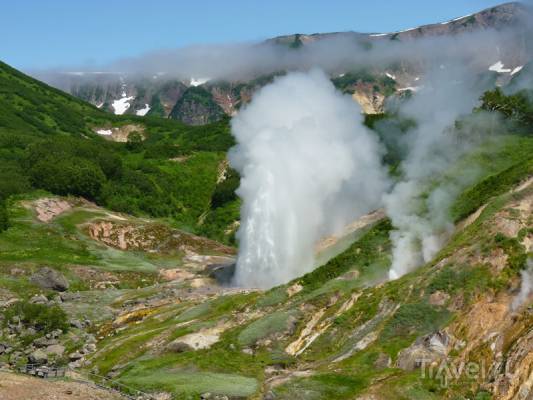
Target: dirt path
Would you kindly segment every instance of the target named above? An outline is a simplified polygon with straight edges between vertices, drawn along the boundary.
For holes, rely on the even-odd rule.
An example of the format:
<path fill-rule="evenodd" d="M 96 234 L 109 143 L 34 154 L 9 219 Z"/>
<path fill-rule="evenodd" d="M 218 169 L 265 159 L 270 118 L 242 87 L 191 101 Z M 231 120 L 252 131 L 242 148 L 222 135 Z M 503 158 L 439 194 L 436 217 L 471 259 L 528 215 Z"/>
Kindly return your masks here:
<path fill-rule="evenodd" d="M 5 372 L 0 372 L 0 400 L 123 400 L 125 397 L 86 384 L 66 381 L 53 381 Z"/>

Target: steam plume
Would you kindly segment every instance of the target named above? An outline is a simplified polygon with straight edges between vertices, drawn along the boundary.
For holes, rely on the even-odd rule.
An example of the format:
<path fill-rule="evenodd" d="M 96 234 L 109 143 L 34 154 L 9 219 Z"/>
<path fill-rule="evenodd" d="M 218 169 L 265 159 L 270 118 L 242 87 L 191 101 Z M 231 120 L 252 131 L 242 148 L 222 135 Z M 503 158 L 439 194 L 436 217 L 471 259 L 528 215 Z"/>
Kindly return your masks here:
<path fill-rule="evenodd" d="M 237 235 L 240 245 L 235 279 L 237 284 L 263 288 L 286 282 L 312 269 L 315 243 L 322 237 L 340 229 L 350 221 L 377 206 L 388 182 L 381 166 L 381 151 L 377 140 L 362 124 L 361 110 L 350 97 L 337 92 L 325 74 L 317 69 L 307 73 L 293 72 L 258 91 L 250 104 L 232 120 L 232 132 L 239 144 L 230 151 L 230 163 L 242 174 L 241 185 L 237 192 L 242 199 L 241 226 Z"/>
<path fill-rule="evenodd" d="M 439 186 L 435 186 L 442 174 L 455 160 L 480 141 L 480 137 L 469 133 L 463 135 L 452 126 L 461 115 L 471 112 L 481 94 L 486 88 L 483 82 L 478 82 L 469 71 L 458 67 L 449 66 L 445 68 L 437 68 L 433 73 L 429 74 L 422 90 L 400 108 L 400 115 L 416 121 L 416 126 L 402 138 L 407 155 L 401 166 L 403 179 L 395 185 L 392 191 L 384 196 L 385 207 L 395 229 L 390 235 L 393 244 L 392 261 L 389 277 L 395 279 L 411 271 L 416 267 L 432 259 L 453 227 L 448 215 L 449 207 L 461 188 L 473 178 L 473 172 Z"/>
<path fill-rule="evenodd" d="M 528 258 L 527 268 L 521 271 L 521 276 L 522 280 L 520 292 L 518 294 L 514 299 L 512 305 L 512 309 L 514 310 L 518 309 L 521 305 L 525 304 L 531 294 L 533 294 L 533 260 Z"/>

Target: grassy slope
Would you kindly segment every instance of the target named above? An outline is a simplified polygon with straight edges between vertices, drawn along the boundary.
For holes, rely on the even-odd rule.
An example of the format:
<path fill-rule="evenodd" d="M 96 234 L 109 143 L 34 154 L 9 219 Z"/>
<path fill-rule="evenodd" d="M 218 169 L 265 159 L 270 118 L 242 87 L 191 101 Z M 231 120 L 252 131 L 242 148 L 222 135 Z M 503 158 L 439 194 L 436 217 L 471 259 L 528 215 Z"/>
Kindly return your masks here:
<path fill-rule="evenodd" d="M 435 381 L 420 379 L 419 372 L 412 373 L 393 368 L 375 368 L 374 361 L 384 353 L 395 362 L 399 351 L 413 342 L 416 338 L 450 324 L 460 314 L 428 303 L 428 296 L 438 290 L 465 297 L 465 310 L 488 290 L 502 291 L 501 281 L 517 275 L 517 270 L 508 270 L 496 275 L 483 265 L 451 265 L 442 270 L 433 267 L 438 260 L 457 253 L 469 243 L 487 243 L 485 251 L 493 251 L 493 238 L 483 234 L 482 223 L 492 224 L 491 219 L 509 200 L 508 196 L 498 197 L 503 189 L 498 186 L 488 193 L 485 182 L 492 177 L 506 178 L 508 166 L 520 161 L 528 164 L 532 153 L 518 151 L 532 145 L 531 138 L 507 137 L 503 147 L 486 147 L 467 162 L 477 162 L 486 157 L 492 160 L 492 168 L 466 191 L 470 193 L 483 193 L 484 200 L 496 196 L 488 210 L 476 224 L 452 238 L 449 244 L 433 262 L 399 280 L 376 286 L 367 287 L 387 271 L 389 248 L 388 231 L 390 227 L 386 221 L 373 227 L 347 250 L 324 266 L 295 281 L 304 288 L 290 299 L 286 291 L 294 282 L 273 289 L 263 294 L 227 296 L 218 300 L 224 306 L 186 304 L 173 310 L 162 319 L 157 317 L 159 311 L 146 320 L 147 327 L 159 327 L 164 332 L 168 330 L 174 338 L 229 319 L 237 313 L 265 312 L 263 316 L 225 331 L 221 340 L 210 349 L 184 353 L 154 352 L 148 343 L 162 331 L 154 331 L 142 339 L 136 338 L 130 345 L 138 346 L 143 343 L 139 352 L 130 353 L 128 344 L 115 349 L 114 362 L 128 365 L 119 377 L 124 383 L 145 389 L 163 388 L 182 400 L 212 387 L 211 391 L 229 394 L 249 394 L 253 385 L 236 379 L 230 391 L 216 384 L 223 374 L 252 378 L 259 383 L 256 395 L 260 393 L 266 367 L 313 370 L 312 376 L 291 379 L 275 388 L 276 398 L 346 399 L 361 393 L 377 382 L 386 382 L 380 394 L 385 398 L 431 399 L 453 394 L 466 395 L 466 387 L 440 388 Z M 325 312 L 320 321 L 331 325 L 300 355 L 294 358 L 284 352 L 285 347 L 296 339 L 313 314 L 325 307 Z M 345 353 L 372 330 L 378 333 L 377 339 L 365 349 L 337 363 L 331 363 L 335 358 Z M 103 372 L 108 371 L 112 364 L 105 356 L 92 361 Z M 134 333 L 142 330 L 142 326 L 130 326 L 119 334 L 121 338 L 134 337 Z M 356 293 L 359 297 L 351 308 L 342 313 L 341 308 Z M 464 196 L 458 199 L 455 208 L 474 207 Z M 192 321 L 193 325 L 177 329 L 172 321 Z M 288 317 L 296 319 L 297 328 L 293 332 L 287 329 Z M 242 353 L 245 348 L 253 348 L 253 355 Z M 396 312 L 387 313 L 383 311 L 389 306 Z M 348 273 L 355 270 L 359 272 L 358 278 Z M 527 170 L 521 172 L 520 179 L 528 175 Z M 181 380 L 190 377 L 190 381 Z"/>

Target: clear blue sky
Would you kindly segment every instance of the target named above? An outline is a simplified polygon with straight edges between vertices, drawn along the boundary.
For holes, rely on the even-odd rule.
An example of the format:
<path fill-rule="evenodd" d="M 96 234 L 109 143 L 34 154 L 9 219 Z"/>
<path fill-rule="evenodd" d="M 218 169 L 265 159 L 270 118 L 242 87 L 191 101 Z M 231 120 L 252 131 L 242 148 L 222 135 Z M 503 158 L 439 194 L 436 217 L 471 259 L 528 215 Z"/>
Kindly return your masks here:
<path fill-rule="evenodd" d="M 353 30 L 363 32 L 388 32 L 450 19 L 474 12 L 504 2 L 485 0 L 328 0 L 284 0 L 107 0 L 2 0 L 0 6 L 0 59 L 20 69 L 36 69 L 87 64 L 97 65 L 108 62 L 120 57 L 136 55 L 147 51 L 165 48 L 173 48 L 198 43 L 215 43 L 256 40 L 289 33 L 308 33 Z"/>

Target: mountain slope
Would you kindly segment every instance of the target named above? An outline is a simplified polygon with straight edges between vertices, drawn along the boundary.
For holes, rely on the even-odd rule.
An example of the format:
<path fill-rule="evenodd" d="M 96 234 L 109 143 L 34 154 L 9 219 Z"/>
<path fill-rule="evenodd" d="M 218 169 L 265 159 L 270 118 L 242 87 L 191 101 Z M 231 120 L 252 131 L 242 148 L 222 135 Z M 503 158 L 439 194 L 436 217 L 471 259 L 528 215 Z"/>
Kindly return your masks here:
<path fill-rule="evenodd" d="M 154 117 L 116 116 L 97 109 L 93 106 L 33 79 L 4 64 L 0 64 L 0 199 L 2 212 L 4 198 L 34 189 L 44 189 L 56 194 L 82 196 L 118 211 L 169 218 L 179 225 L 195 231 L 203 231 L 227 241 L 232 240 L 232 233 L 224 234 L 228 227 L 217 221 L 202 223 L 211 211 L 211 197 L 225 185 L 219 176 L 226 167 L 225 153 L 233 144 L 227 120 L 199 127 L 188 127 L 178 122 Z M 228 213 L 227 225 L 233 224 L 239 205 Z"/>

